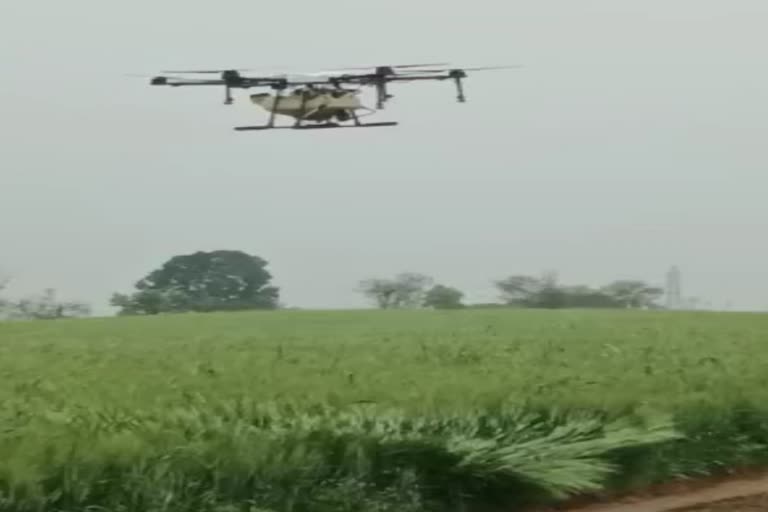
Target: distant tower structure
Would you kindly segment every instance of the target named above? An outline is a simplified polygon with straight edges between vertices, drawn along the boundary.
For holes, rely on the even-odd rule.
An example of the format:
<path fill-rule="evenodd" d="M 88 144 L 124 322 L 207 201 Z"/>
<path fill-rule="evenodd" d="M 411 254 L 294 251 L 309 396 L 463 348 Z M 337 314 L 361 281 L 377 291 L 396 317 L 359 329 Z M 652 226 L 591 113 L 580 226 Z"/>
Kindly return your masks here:
<path fill-rule="evenodd" d="M 673 310 L 681 309 L 682 305 L 682 298 L 681 271 L 677 266 L 673 266 L 667 273 L 666 286 L 666 305 L 668 309 Z"/>

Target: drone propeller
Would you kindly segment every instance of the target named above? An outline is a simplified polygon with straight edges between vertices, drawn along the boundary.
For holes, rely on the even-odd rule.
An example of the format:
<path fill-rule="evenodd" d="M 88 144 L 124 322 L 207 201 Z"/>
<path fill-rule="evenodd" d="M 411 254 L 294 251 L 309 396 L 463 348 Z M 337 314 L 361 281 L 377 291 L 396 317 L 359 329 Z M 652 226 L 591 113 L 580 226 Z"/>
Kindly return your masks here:
<path fill-rule="evenodd" d="M 498 66 L 467 67 L 444 68 L 434 69 L 418 69 L 406 71 L 405 70 L 404 74 L 409 74 L 437 72 L 464 71 L 481 71 L 490 70 L 511 69 L 520 68 L 523 66 L 517 65 L 500 65 Z"/>
<path fill-rule="evenodd" d="M 282 69 L 248 68 L 180 70 L 164 71 L 165 76 L 152 77 L 151 85 L 189 86 L 225 86 L 225 104 L 232 104 L 231 90 L 236 88 L 269 87 L 277 91 L 299 87 L 310 88 L 316 86 L 332 86 L 339 90 L 346 84 L 361 87 L 371 86 L 375 88 L 376 98 L 376 109 L 382 109 L 387 101 L 393 97 L 388 90 L 388 83 L 393 82 L 438 81 L 452 80 L 456 84 L 459 102 L 465 102 L 462 80 L 467 77 L 467 72 L 519 68 L 523 66 L 513 65 L 477 66 L 464 68 L 453 66 L 447 63 L 422 63 L 338 68 L 305 72 Z M 178 75 L 221 75 L 216 78 L 190 77 Z M 241 72 L 258 72 L 258 76 L 242 76 Z"/>
<path fill-rule="evenodd" d="M 258 70 L 252 69 L 233 69 L 221 69 L 215 70 L 211 69 L 205 70 L 170 70 L 162 71 L 162 73 L 179 74 L 221 74 L 221 73 L 234 71 L 239 72 L 254 72 Z"/>
<path fill-rule="evenodd" d="M 458 68 L 465 71 L 478 71 L 489 70 L 508 69 L 521 68 L 524 66 L 518 65 L 502 65 L 498 66 L 488 66 L 480 67 Z"/>
<path fill-rule="evenodd" d="M 411 64 L 389 65 L 367 66 L 349 67 L 337 68 L 329 70 L 327 72 L 354 71 L 376 69 L 404 69 L 425 68 L 441 66 L 448 66 L 450 63 L 423 63 L 421 64 Z"/>
<path fill-rule="evenodd" d="M 275 72 L 274 70 L 269 70 L 249 68 L 211 69 L 187 70 L 172 70 L 162 71 L 162 73 L 177 74 L 220 74 L 226 72 L 264 72 L 289 75 L 304 76 L 320 76 L 348 71 L 352 71 L 384 69 L 404 69 L 427 68 L 441 66 L 448 66 L 448 63 L 423 63 L 421 64 L 403 64 L 397 65 L 375 66 L 346 67 L 305 72 L 301 71 L 292 72 L 286 71 Z"/>
<path fill-rule="evenodd" d="M 122 76 L 137 78 L 154 78 L 157 76 L 155 75 L 127 73 Z M 164 78 L 172 79 L 177 80 L 191 80 L 190 78 L 186 77 L 170 75 L 164 75 Z"/>

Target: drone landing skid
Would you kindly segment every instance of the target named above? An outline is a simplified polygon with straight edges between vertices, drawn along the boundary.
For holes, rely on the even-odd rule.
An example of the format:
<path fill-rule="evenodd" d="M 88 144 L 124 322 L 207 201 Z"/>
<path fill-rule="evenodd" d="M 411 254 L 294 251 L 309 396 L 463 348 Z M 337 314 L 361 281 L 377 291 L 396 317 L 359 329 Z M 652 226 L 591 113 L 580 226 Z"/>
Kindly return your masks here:
<path fill-rule="evenodd" d="M 237 131 L 256 131 L 278 129 L 301 130 L 326 129 L 347 128 L 387 127 L 392 126 L 397 126 L 398 122 L 377 122 L 373 123 L 342 125 L 335 123 L 328 123 L 316 125 L 304 125 L 282 126 L 271 126 L 267 125 L 255 126 L 242 126 L 233 128 Z"/>

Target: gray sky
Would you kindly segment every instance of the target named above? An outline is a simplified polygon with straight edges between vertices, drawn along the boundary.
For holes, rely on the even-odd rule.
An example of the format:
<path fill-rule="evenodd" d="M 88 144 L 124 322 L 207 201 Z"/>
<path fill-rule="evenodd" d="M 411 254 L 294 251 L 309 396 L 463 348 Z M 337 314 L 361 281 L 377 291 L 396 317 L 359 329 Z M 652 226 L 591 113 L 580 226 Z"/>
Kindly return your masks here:
<path fill-rule="evenodd" d="M 101 307 L 113 291 L 128 291 L 133 282 L 174 254 L 217 248 L 242 249 L 267 258 L 287 304 L 305 307 L 345 307 L 365 304 L 354 289 L 359 279 L 407 270 L 424 272 L 467 291 L 473 301 L 494 299 L 493 278 L 558 268 L 564 281 L 596 285 L 619 277 L 660 281 L 671 263 L 682 266 L 685 292 L 740 308 L 768 308 L 768 172 L 768 68 L 768 3 L 763 0 L 417 0 L 312 2 L 137 0 L 130 2 L 4 0 L 0 6 L 0 141 L 0 268 L 15 279 L 12 291 L 20 295 L 50 286 Z M 466 84 L 469 103 L 457 105 L 451 84 L 429 83 L 394 88 L 396 98 L 379 117 L 401 121 L 401 127 L 359 131 L 238 133 L 231 126 L 264 122 L 264 114 L 243 100 L 225 108 L 220 89 L 156 89 L 123 73 L 154 73 L 164 68 L 281 66 L 297 69 L 426 61 L 463 65 L 524 64 L 524 69 L 472 75 Z"/>

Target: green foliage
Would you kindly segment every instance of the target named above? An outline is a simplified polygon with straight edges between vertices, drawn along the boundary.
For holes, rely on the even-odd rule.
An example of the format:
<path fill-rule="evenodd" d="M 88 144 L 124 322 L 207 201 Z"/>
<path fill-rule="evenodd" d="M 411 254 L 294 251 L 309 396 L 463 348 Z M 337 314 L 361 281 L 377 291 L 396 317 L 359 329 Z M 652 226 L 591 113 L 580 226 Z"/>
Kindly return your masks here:
<path fill-rule="evenodd" d="M 279 289 L 269 285 L 272 276 L 266 269 L 267 261 L 238 251 L 219 250 L 210 252 L 199 252 L 173 257 L 136 284 L 137 292 L 130 295 L 116 294 L 112 297 L 111 304 L 119 308 L 122 315 L 153 314 L 176 312 L 204 312 L 278 308 Z"/>
<path fill-rule="evenodd" d="M 641 281 L 633 280 L 620 280 L 612 283 L 603 288 L 601 292 L 605 295 L 612 298 L 619 307 L 651 309 L 657 307 L 658 301 L 664 294 L 664 290 L 659 287 L 655 287 Z"/>
<path fill-rule="evenodd" d="M 462 300 L 464 294 L 460 290 L 442 285 L 436 285 L 426 292 L 424 300 L 424 306 L 428 308 L 439 309 L 459 309 L 463 307 Z"/>
<path fill-rule="evenodd" d="M 181 312 L 186 311 L 192 308 L 188 295 L 182 291 L 174 289 L 161 290 L 147 289 L 130 294 L 114 294 L 111 300 L 111 305 L 119 308 L 118 315 L 154 315 L 164 313 Z"/>
<path fill-rule="evenodd" d="M 616 281 L 599 289 L 595 289 L 587 286 L 566 286 L 559 283 L 556 275 L 551 272 L 539 277 L 520 275 L 513 275 L 495 283 L 506 304 L 512 306 L 543 309 L 584 308 L 613 309 L 617 308 L 634 309 L 660 309 L 658 302 L 664 291 L 641 281 L 631 280 Z"/>
<path fill-rule="evenodd" d="M 1 295 L 0 296 L 0 319 L 2 319 L 6 313 L 10 303 L 9 303 L 8 299 Z M 3 293 L 10 279 L 4 277 L 0 274 L 0 293 Z"/>
<path fill-rule="evenodd" d="M 598 414 L 570 413 L 552 414 L 521 409 L 468 410 L 456 415 L 418 416 L 388 409 L 315 407 L 302 411 L 241 400 L 226 402 L 195 399 L 170 409 L 139 412 L 115 409 L 108 411 L 65 409 L 24 420 L 27 433 L 43 434 L 37 441 L 19 444 L 15 434 L 0 442 L 6 477 L 0 479 L 0 487 L 13 510 L 80 510 L 92 507 L 127 510 L 217 510 L 222 506 L 294 511 L 335 510 L 364 511 L 375 505 L 380 510 L 417 510 L 492 501 L 526 504 L 579 491 L 597 490 L 616 467 L 603 459 L 621 449 L 637 449 L 675 440 L 680 436 L 665 420 L 617 419 Z"/>
<path fill-rule="evenodd" d="M 555 502 L 572 495 L 638 487 L 675 477 L 708 474 L 736 466 L 768 464 L 768 416 L 764 346 L 768 315 L 613 311 L 595 312 L 511 310 L 462 310 L 449 314 L 425 311 L 232 313 L 0 324 L 0 511 L 56 510 L 313 512 L 350 511 L 409 512 L 471 510 L 481 505 L 503 505 L 505 510 L 517 510 L 525 504 Z"/>
<path fill-rule="evenodd" d="M 428 276 L 416 273 L 402 273 L 390 279 L 372 279 L 361 281 L 360 286 L 361 292 L 370 299 L 380 308 L 384 309 L 417 308 L 423 305 L 427 291 L 433 280 Z"/>
<path fill-rule="evenodd" d="M 58 299 L 56 291 L 52 289 L 47 289 L 39 295 L 25 297 L 18 300 L 0 300 L 0 312 L 10 319 L 25 320 L 49 320 L 67 318 L 77 318 L 90 316 L 91 310 L 88 304 L 77 301 L 64 301 Z"/>

